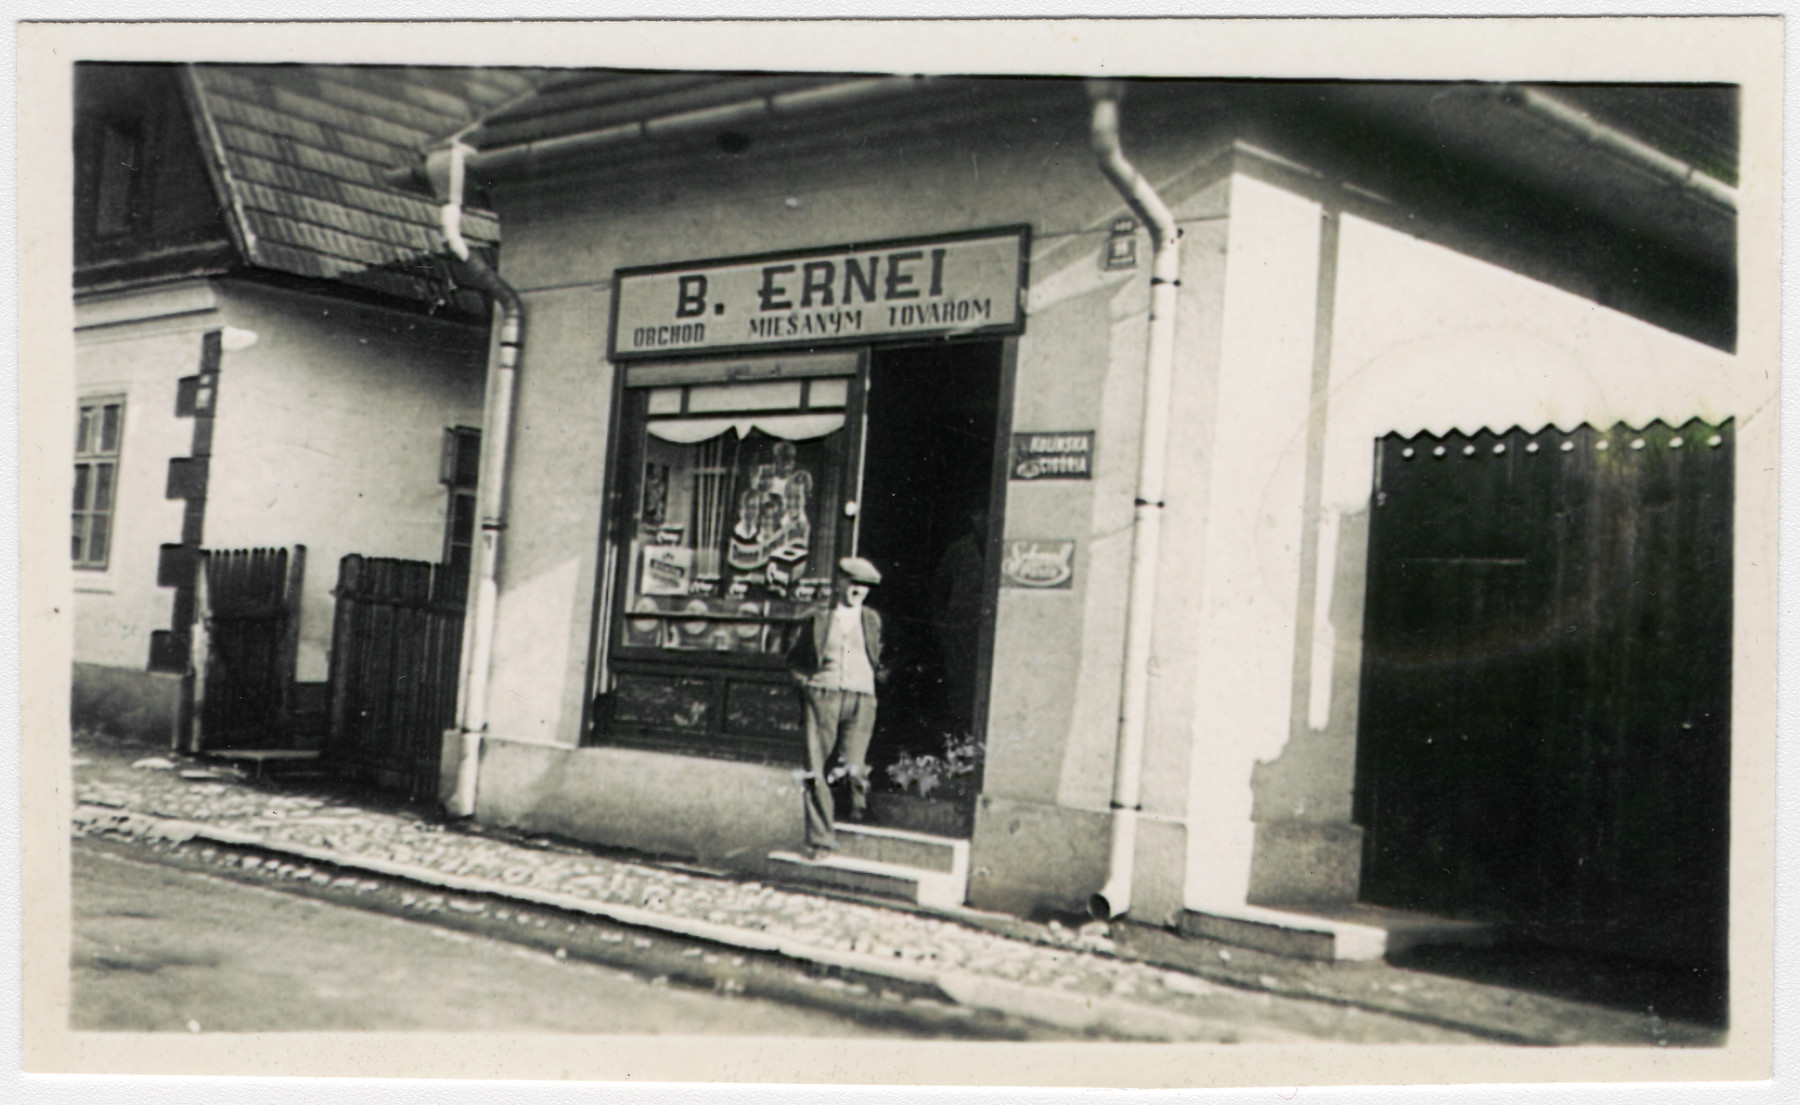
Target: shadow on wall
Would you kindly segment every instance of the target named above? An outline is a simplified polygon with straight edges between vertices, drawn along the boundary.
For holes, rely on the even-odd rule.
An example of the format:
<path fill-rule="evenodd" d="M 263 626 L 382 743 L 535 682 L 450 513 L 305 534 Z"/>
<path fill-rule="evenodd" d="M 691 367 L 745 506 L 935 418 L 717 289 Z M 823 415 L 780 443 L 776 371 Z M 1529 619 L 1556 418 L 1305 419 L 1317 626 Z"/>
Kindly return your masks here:
<path fill-rule="evenodd" d="M 1258 763 L 1252 771 L 1253 817 L 1259 829 L 1253 857 L 1249 901 L 1265 903 L 1346 902 L 1356 899 L 1360 873 L 1361 833 L 1352 823 L 1363 612 L 1367 568 L 1368 514 L 1363 511 L 1340 517 L 1328 611 L 1329 685 L 1318 690 L 1330 698 L 1325 727 L 1313 729 L 1309 706 L 1313 680 L 1327 674 L 1312 665 L 1313 640 L 1296 640 L 1296 677 L 1288 741 L 1276 758 Z"/>

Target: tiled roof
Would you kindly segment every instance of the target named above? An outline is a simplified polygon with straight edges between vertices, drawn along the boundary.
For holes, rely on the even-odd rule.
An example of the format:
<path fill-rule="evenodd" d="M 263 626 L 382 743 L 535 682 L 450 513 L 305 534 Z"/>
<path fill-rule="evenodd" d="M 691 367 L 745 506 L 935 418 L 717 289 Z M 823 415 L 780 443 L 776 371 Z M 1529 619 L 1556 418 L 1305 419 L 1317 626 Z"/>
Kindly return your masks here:
<path fill-rule="evenodd" d="M 201 65 L 192 67 L 192 88 L 215 177 L 228 194 L 222 198 L 247 261 L 253 266 L 295 276 L 338 281 L 413 300 L 479 312 L 479 297 L 459 287 L 454 265 L 443 259 L 434 203 L 383 182 L 382 171 L 416 161 L 425 149 L 532 89 L 536 74 L 521 70 L 359 67 Z M 464 233 L 476 248 L 497 246 L 501 231 L 492 214 L 472 209 L 465 212 Z"/>

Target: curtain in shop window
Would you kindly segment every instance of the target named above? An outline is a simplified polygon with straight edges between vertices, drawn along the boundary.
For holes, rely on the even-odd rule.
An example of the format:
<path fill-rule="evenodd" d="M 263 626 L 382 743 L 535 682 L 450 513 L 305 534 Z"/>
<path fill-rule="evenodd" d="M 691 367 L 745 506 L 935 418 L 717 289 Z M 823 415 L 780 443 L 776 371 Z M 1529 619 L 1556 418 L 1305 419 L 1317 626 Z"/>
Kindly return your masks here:
<path fill-rule="evenodd" d="M 676 444 L 691 444 L 709 440 L 729 430 L 735 430 L 739 438 L 747 438 L 752 430 L 758 430 L 769 436 L 790 441 L 812 440 L 835 432 L 845 424 L 844 413 L 769 415 L 691 419 L 650 420 L 646 425 L 647 432 L 653 437 Z"/>

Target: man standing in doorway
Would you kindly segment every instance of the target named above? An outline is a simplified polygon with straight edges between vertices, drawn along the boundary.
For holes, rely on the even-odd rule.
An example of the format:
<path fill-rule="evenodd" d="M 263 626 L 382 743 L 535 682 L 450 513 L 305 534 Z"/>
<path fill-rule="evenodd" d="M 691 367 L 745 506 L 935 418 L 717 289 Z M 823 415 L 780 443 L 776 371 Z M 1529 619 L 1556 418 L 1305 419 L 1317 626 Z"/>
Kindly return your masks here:
<path fill-rule="evenodd" d="M 832 782 L 840 776 L 849 782 L 852 820 L 860 821 L 866 812 L 869 783 L 865 759 L 876 716 L 876 687 L 887 675 L 882 666 L 882 621 L 879 614 L 865 603 L 872 587 L 880 583 L 880 571 L 867 559 L 853 557 L 839 560 L 834 603 L 804 622 L 788 658 L 790 670 L 804 691 L 808 765 L 804 795 L 806 841 L 814 856 L 837 849 Z M 827 776 L 827 762 L 836 756 L 839 770 Z"/>
<path fill-rule="evenodd" d="M 943 696 L 944 720 L 953 726 L 957 739 L 967 734 L 973 723 L 981 630 L 984 618 L 985 584 L 984 553 L 988 535 L 986 505 L 981 503 L 967 509 L 968 530 L 948 545 L 934 573 L 934 588 L 937 605 L 936 629 L 944 665 Z"/>

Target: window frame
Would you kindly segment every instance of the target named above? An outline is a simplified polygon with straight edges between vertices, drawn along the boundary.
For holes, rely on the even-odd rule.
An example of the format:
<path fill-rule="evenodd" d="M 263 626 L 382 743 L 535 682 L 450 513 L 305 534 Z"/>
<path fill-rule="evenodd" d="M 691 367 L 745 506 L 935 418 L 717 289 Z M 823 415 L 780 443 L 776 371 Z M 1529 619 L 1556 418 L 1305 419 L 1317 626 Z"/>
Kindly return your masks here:
<path fill-rule="evenodd" d="M 803 737 L 726 732 L 725 716 L 733 692 L 774 694 L 769 685 L 792 689 L 783 653 L 633 647 L 625 638 L 634 551 L 650 418 L 669 417 L 649 412 L 650 395 L 658 390 L 793 379 L 811 381 L 831 378 L 846 381 L 842 429 L 844 436 L 837 455 L 839 491 L 835 501 L 818 507 L 839 512 L 830 560 L 854 553 L 859 517 L 842 511 L 860 495 L 868 350 L 864 348 L 722 358 L 716 355 L 620 365 L 616 368 L 606 506 L 601 537 L 587 713 L 583 739 L 585 744 L 634 747 L 720 759 L 770 763 L 798 763 L 804 756 Z M 711 719 L 704 733 L 614 720 L 620 676 L 708 681 Z M 709 410 L 693 417 L 735 417 Z M 820 605 L 830 602 L 828 589 L 815 600 Z"/>
<path fill-rule="evenodd" d="M 127 397 L 122 394 L 103 394 L 79 398 L 77 405 L 77 432 L 73 459 L 72 518 L 72 542 L 79 540 L 80 548 L 71 545 L 71 566 L 79 571 L 104 572 L 108 570 L 113 549 L 116 544 L 123 448 L 127 421 Z M 118 410 L 113 446 L 110 450 L 103 449 L 104 412 L 110 408 Z M 102 508 L 93 505 L 100 482 L 93 475 L 103 468 L 110 470 L 107 504 Z M 93 556 L 93 520 L 97 517 L 105 519 L 105 543 L 100 556 Z M 98 413 L 93 424 L 88 421 L 90 411 Z M 84 468 L 90 473 L 84 483 L 81 474 Z M 75 526 L 79 527 L 79 536 L 73 531 Z"/>
<path fill-rule="evenodd" d="M 480 470 L 481 429 L 458 424 L 444 429 L 439 482 L 445 487 L 446 501 L 441 564 L 458 565 L 457 550 L 465 550 L 459 574 L 465 585 L 472 568 L 480 530 L 478 494 Z M 466 507 L 469 524 L 466 540 L 459 540 L 458 527 L 459 507 Z M 469 460 L 473 471 L 465 469 L 464 461 Z"/>

